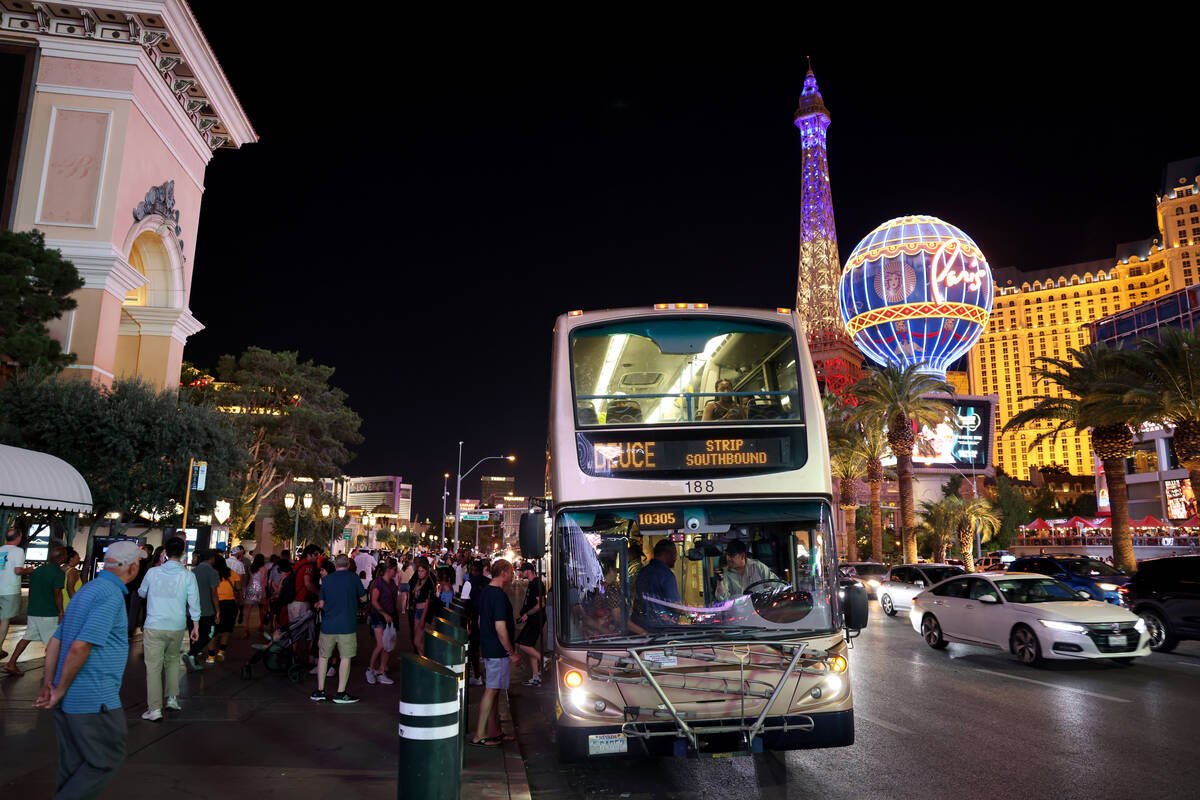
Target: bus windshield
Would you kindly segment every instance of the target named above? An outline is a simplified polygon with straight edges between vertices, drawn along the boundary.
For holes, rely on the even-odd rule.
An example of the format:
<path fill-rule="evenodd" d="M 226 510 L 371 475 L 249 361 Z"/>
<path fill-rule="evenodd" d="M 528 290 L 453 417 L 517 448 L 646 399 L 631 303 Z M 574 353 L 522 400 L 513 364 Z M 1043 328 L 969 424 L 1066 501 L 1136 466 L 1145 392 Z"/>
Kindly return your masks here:
<path fill-rule="evenodd" d="M 578 426 L 740 422 L 758 420 L 799 419 L 800 411 L 796 365 L 797 349 L 791 330 L 785 325 L 696 317 L 637 320 L 578 329 L 571 334 L 572 377 Z"/>
<path fill-rule="evenodd" d="M 690 505 L 561 512 L 556 521 L 557 560 L 561 593 L 560 626 L 566 644 L 651 638 L 708 637 L 827 633 L 837 629 L 837 579 L 828 506 L 817 502 Z"/>

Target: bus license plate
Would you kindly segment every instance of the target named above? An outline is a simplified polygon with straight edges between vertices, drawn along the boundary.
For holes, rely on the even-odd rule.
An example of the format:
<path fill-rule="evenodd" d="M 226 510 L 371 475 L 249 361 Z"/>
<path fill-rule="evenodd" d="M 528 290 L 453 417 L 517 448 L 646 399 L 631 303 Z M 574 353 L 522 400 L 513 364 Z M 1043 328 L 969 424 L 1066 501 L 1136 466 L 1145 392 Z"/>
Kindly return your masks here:
<path fill-rule="evenodd" d="M 588 755 L 623 754 L 628 752 L 627 739 L 626 735 L 622 733 L 613 733 L 609 734 L 588 735 Z"/>
<path fill-rule="evenodd" d="M 1126 635 L 1108 635 L 1108 647 L 1126 647 L 1128 644 L 1128 639 Z"/>

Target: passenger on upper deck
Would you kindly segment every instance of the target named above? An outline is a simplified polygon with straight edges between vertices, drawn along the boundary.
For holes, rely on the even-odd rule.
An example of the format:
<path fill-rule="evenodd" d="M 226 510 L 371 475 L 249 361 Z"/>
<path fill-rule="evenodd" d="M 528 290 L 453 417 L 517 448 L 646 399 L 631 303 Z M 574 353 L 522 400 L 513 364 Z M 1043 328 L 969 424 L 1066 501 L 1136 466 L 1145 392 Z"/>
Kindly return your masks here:
<path fill-rule="evenodd" d="M 675 610 L 653 601 L 657 599 L 671 603 L 682 603 L 673 569 L 678 555 L 676 545 L 669 538 L 662 538 L 654 547 L 652 559 L 639 572 L 636 583 L 638 620 L 642 625 L 649 626 L 671 624 L 675 623 Z"/>
<path fill-rule="evenodd" d="M 746 398 L 735 398 L 727 394 L 708 402 L 703 410 L 702 421 L 742 420 L 747 418 Z M 733 389 L 732 381 L 725 379 L 720 379 L 716 385 L 716 392 L 721 393 L 731 393 Z"/>
<path fill-rule="evenodd" d="M 745 594 L 745 588 L 762 581 L 779 579 L 764 563 L 748 556 L 748 549 L 746 543 L 736 539 L 729 542 L 726 547 L 726 556 L 728 564 L 728 570 L 718 577 L 715 593 L 717 600 L 725 600 Z"/>

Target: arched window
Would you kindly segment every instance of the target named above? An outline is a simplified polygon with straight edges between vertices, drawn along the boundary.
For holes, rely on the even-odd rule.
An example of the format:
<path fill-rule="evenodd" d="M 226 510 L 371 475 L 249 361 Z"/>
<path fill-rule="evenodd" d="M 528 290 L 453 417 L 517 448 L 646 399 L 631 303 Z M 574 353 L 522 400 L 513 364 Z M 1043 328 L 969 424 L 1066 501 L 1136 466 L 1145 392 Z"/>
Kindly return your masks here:
<path fill-rule="evenodd" d="M 1180 216 L 1184 214 L 1184 210 L 1182 206 L 1178 206 L 1176 210 L 1176 216 Z M 1192 207 L 1195 208 L 1195 206 Z"/>
<path fill-rule="evenodd" d="M 1058 287 L 1061 288 L 1065 287 L 1067 284 L 1066 278 L 1060 278 L 1058 282 Z"/>
<path fill-rule="evenodd" d="M 1198 208 L 1197 204 L 1191 204 L 1189 207 L 1189 212 L 1194 213 L 1198 212 Z"/>
<path fill-rule="evenodd" d="M 1076 299 L 1080 297 L 1080 293 L 1077 291 L 1075 291 L 1073 295 L 1074 298 Z"/>
<path fill-rule="evenodd" d="M 1026 292 L 1030 291 L 1030 283 L 1026 282 L 1022 284 L 1022 287 L 1021 291 L 1025 291 Z"/>
<path fill-rule="evenodd" d="M 1025 307 L 1030 305 L 1030 301 L 1027 297 L 1024 302 Z"/>
<path fill-rule="evenodd" d="M 1146 283 L 1147 282 L 1143 281 L 1139 283 L 1139 288 L 1146 288 Z"/>
<path fill-rule="evenodd" d="M 1079 279 L 1078 275 L 1072 275 L 1070 281 L 1070 285 L 1074 285 L 1079 283 Z"/>
<path fill-rule="evenodd" d="M 1086 296 L 1090 298 L 1093 294 L 1092 290 L 1088 289 L 1086 292 Z"/>
<path fill-rule="evenodd" d="M 1039 281 L 1035 281 L 1033 284 L 1033 291 L 1039 291 L 1042 289 L 1042 285 Z"/>

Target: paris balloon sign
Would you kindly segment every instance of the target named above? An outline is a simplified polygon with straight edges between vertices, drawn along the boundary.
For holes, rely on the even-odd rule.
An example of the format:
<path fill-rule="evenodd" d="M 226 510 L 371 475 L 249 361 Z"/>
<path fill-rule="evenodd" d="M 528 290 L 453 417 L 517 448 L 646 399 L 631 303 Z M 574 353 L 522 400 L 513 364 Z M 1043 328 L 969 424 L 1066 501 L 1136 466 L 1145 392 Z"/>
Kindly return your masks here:
<path fill-rule="evenodd" d="M 993 303 L 993 284 L 990 267 L 978 245 L 962 230 L 935 217 L 918 215 L 890 219 L 868 234 L 851 253 L 840 278 L 839 297 L 840 311 L 848 333 L 861 351 L 881 366 L 918 366 L 923 371 L 944 379 L 947 367 L 973 347 L 986 326 Z"/>

